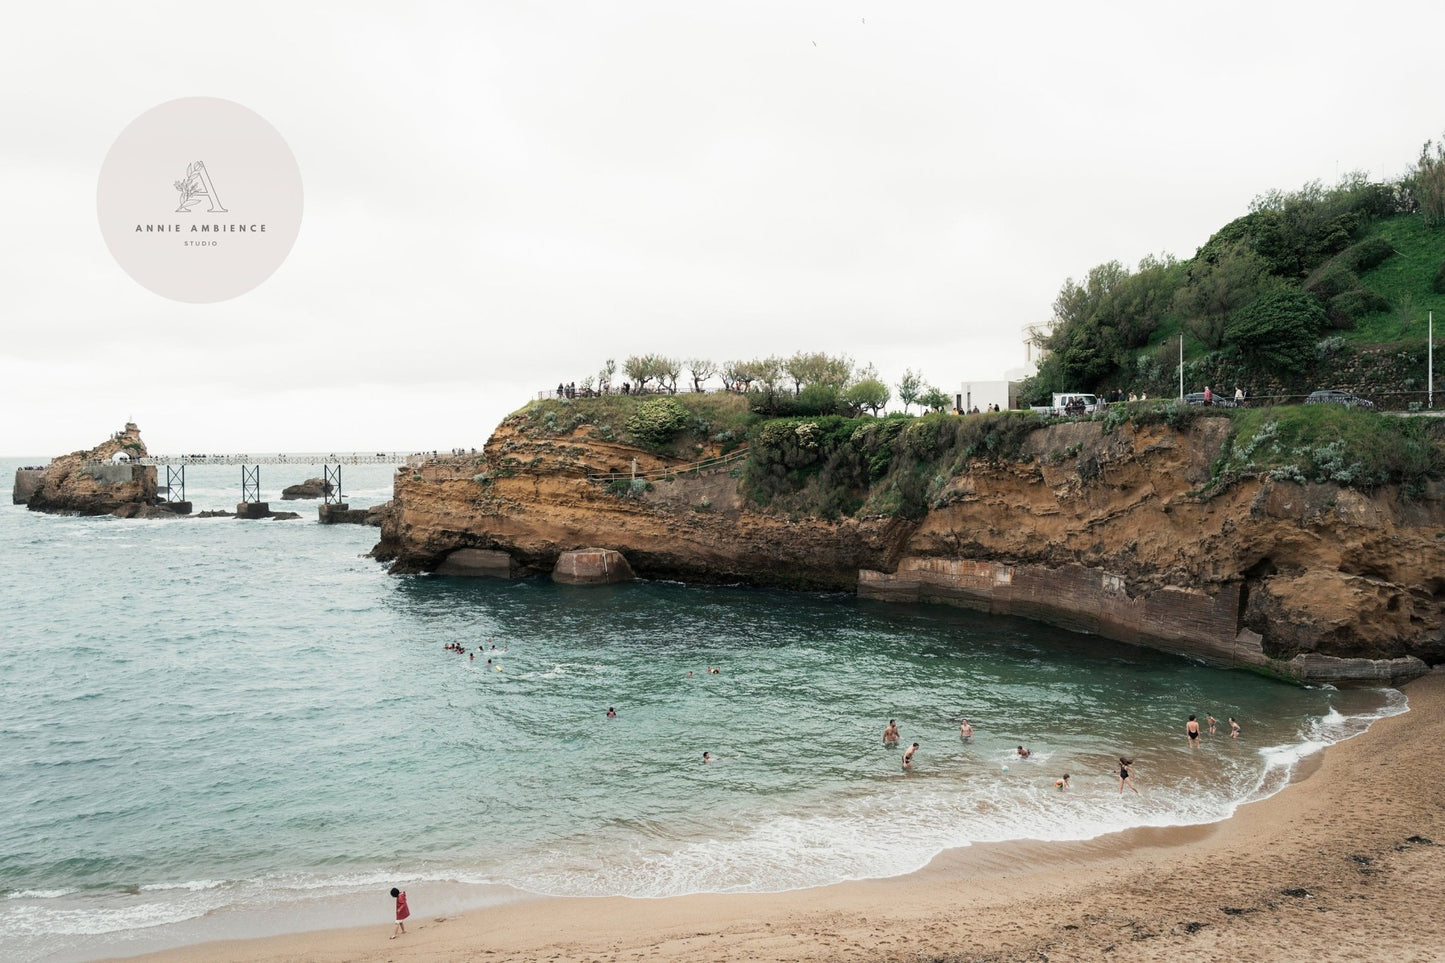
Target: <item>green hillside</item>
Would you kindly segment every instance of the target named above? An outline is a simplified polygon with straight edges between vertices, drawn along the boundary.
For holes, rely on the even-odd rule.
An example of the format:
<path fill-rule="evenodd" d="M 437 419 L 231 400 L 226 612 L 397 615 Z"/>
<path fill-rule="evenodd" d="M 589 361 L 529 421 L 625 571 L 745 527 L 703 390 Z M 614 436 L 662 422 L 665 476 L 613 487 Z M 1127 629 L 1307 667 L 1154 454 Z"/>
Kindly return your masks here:
<path fill-rule="evenodd" d="M 1178 392 L 1180 341 L 1183 337 L 1185 391 L 1242 386 L 1252 397 L 1291 401 L 1318 387 L 1346 388 L 1375 399 L 1381 407 L 1399 409 L 1426 405 L 1426 319 L 1432 310 L 1445 322 L 1445 145 L 1427 144 L 1413 170 L 1398 182 L 1380 184 L 1355 173 L 1329 189 L 1316 181 L 1292 192 L 1271 191 L 1256 198 L 1248 212 L 1217 230 L 1189 260 L 1150 256 L 1132 270 L 1115 260 L 1095 267 L 1081 280 L 1067 279 L 1053 305 L 1053 327 L 1043 346 L 1050 350 L 1037 375 L 1023 386 L 1027 403 L 1043 403 L 1053 391 L 1086 390 L 1172 396 Z"/>
<path fill-rule="evenodd" d="M 1396 253 L 1360 276 L 1361 285 L 1389 301 L 1390 308 L 1363 315 L 1345 336 L 1356 344 L 1381 343 L 1424 337 L 1423 322 L 1432 309 L 1438 321 L 1445 323 L 1445 296 L 1437 288 L 1445 262 L 1445 229 L 1427 227 L 1422 216 L 1414 213 L 1396 216 L 1372 225 L 1368 235 L 1388 241 Z"/>

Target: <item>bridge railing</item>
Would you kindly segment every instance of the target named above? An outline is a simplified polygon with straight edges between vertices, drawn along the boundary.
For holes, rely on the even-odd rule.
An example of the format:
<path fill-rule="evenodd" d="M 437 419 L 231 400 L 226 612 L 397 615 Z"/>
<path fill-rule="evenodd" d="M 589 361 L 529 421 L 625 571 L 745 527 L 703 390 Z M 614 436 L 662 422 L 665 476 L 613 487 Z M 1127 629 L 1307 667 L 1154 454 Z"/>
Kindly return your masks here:
<path fill-rule="evenodd" d="M 421 454 L 406 454 L 393 452 L 359 453 L 321 453 L 222 454 L 149 455 L 144 457 L 131 459 L 129 463 L 149 466 L 172 465 L 221 465 L 294 464 L 305 465 L 346 464 L 350 465 L 371 464 L 409 464 L 413 458 L 421 458 Z"/>
<path fill-rule="evenodd" d="M 686 474 L 695 474 L 723 467 L 745 459 L 748 454 L 748 449 L 743 447 L 721 456 L 717 456 L 680 466 L 665 467 L 633 472 L 592 473 L 587 476 L 590 481 L 603 482 L 634 478 L 652 480 Z"/>

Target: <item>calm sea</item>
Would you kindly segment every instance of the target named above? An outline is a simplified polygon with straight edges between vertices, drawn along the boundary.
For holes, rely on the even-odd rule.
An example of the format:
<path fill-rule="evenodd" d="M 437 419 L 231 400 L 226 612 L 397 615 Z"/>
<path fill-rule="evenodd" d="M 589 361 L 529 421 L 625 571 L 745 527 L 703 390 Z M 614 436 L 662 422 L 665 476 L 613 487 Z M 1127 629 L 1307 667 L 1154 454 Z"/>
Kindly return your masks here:
<path fill-rule="evenodd" d="M 0 944 L 7 959 L 85 960 L 221 938 L 390 921 L 392 884 L 406 887 L 421 918 L 542 894 L 655 896 L 699 892 L 771 891 L 915 871 L 944 848 L 1009 839 L 1076 840 L 1130 827 L 1201 823 L 1226 818 L 1240 803 L 1278 790 L 1301 758 L 1405 707 L 1397 692 L 1298 688 L 1088 637 L 948 608 L 890 606 L 834 595 L 645 583 L 599 588 L 558 587 L 543 579 L 508 582 L 391 577 L 365 555 L 378 536 L 370 527 L 316 525 L 314 502 L 301 502 L 301 521 L 127 520 L 43 516 L 0 505 L 0 779 Z M 197 509 L 231 507 L 240 499 L 240 468 L 189 468 L 187 492 Z M 389 497 L 391 467 L 346 467 L 342 484 L 354 508 Z M 890 717 L 921 747 L 911 774 L 879 737 Z M 1188 713 L 1216 715 L 1222 734 L 1191 753 L 1182 734 Z M 321 471 L 318 467 L 262 468 L 264 496 Z M 1134 755 L 1139 795 L 1118 793 L 1116 756 Z M 28 459 L 0 461 L 5 484 Z M 1241 720 L 1244 739 L 1227 739 L 1229 715 Z M 958 738 L 963 716 L 978 733 L 971 745 Z M 1063 795 L 1052 782 L 1068 771 L 1074 790 Z"/>

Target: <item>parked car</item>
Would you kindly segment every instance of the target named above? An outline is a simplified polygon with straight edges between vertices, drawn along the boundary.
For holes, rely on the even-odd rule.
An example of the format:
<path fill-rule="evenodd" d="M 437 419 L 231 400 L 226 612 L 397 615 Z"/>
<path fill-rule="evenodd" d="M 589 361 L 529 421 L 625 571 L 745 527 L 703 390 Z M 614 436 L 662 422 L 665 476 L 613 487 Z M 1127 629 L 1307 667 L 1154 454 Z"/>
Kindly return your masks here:
<path fill-rule="evenodd" d="M 1234 398 L 1218 394 L 1214 394 L 1210 403 L 1212 407 L 1221 408 L 1234 408 L 1239 406 Z M 1184 400 L 1187 405 L 1201 406 L 1205 404 L 1204 392 L 1195 392 L 1184 395 Z"/>
<path fill-rule="evenodd" d="M 1374 402 L 1343 390 L 1335 389 L 1327 389 L 1313 391 L 1306 399 L 1305 404 L 1335 404 L 1364 409 L 1372 409 L 1376 407 Z"/>

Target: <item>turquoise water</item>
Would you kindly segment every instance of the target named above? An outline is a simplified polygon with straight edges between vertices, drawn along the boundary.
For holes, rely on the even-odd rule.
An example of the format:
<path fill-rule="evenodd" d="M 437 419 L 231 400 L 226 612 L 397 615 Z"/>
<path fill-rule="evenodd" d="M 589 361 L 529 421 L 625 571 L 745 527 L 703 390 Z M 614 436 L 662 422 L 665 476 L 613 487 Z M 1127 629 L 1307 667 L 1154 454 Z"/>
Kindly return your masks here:
<path fill-rule="evenodd" d="M 388 920 L 390 885 L 406 885 L 421 917 L 538 894 L 661 896 L 689 892 L 770 891 L 914 871 L 945 847 L 1008 839 L 1081 839 L 1132 826 L 1210 822 L 1283 785 L 1298 759 L 1404 706 L 1398 693 L 1295 688 L 1073 633 L 946 608 L 877 605 L 842 596 L 647 583 L 599 588 L 390 576 L 367 557 L 376 529 L 315 524 L 314 503 L 300 503 L 302 521 L 145 521 L 52 517 L 0 506 L 0 684 L 5 763 L 0 805 L 0 944 L 21 959 L 94 959 L 208 939 Z M 239 501 L 239 468 L 189 468 L 188 493 L 199 511 Z M 347 499 L 357 507 L 387 498 L 392 468 L 347 467 Z M 911 774 L 879 737 L 890 717 L 921 747 Z M 1182 731 L 1188 713 L 1217 715 L 1223 733 L 1191 753 Z M 1139 795 L 1117 793 L 1116 756 L 1134 755 Z M 274 489 L 321 472 L 295 467 L 261 470 Z M 1246 738 L 1226 739 L 1228 715 L 1240 718 Z M 978 732 L 970 745 L 957 736 L 964 715 Z M 1052 781 L 1067 770 L 1074 791 L 1060 795 Z M 1020 742 L 1034 752 L 1025 762 L 1011 755 Z"/>

